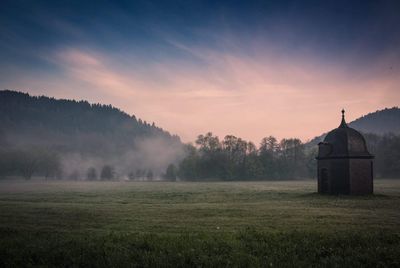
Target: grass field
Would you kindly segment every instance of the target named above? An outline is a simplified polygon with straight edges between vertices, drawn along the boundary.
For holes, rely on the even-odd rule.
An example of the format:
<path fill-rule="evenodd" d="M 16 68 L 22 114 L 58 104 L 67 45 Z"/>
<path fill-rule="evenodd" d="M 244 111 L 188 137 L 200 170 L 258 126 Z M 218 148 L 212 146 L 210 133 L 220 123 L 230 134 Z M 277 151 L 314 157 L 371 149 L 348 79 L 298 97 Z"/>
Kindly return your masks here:
<path fill-rule="evenodd" d="M 316 181 L 261 182 L 221 182 L 193 183 L 151 182 L 80 182 L 0 181 L 0 267 L 48 266 L 77 267 L 181 267 L 186 266 L 209 267 L 368 267 L 400 267 L 400 180 L 375 180 L 375 195 L 354 197 L 346 196 L 324 196 L 316 194 Z"/>

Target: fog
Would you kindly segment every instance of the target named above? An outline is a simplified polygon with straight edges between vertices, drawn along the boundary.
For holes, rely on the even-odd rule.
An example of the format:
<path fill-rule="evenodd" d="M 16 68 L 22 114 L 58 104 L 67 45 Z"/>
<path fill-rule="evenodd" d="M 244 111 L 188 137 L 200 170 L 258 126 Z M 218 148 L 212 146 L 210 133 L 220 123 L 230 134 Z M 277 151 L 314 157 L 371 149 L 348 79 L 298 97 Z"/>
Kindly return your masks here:
<path fill-rule="evenodd" d="M 86 179 L 89 168 L 95 168 L 99 177 L 103 167 L 107 165 L 113 167 L 115 173 L 114 176 L 117 179 L 128 180 L 130 174 L 134 174 L 136 180 L 149 180 L 146 176 L 150 170 L 153 174 L 153 180 L 159 180 L 163 179 L 163 175 L 168 165 L 172 164 L 177 165 L 185 156 L 183 145 L 178 143 L 172 143 L 165 139 L 160 137 L 149 137 L 136 139 L 134 148 L 127 148 L 127 151 L 119 154 L 109 154 L 103 157 L 93 156 L 86 156 L 79 153 L 69 153 L 61 156 L 62 168 L 67 178 L 78 179 Z M 74 178 L 74 173 L 78 174 L 78 178 Z M 142 174 L 135 175 L 139 170 Z"/>
<path fill-rule="evenodd" d="M 27 179 L 35 177 L 44 177 L 48 179 L 59 179 L 82 180 L 88 179 L 88 170 L 94 168 L 96 174 L 91 180 L 105 180 L 109 179 L 128 180 L 162 180 L 167 167 L 172 164 L 177 165 L 185 156 L 184 145 L 177 139 L 156 135 L 145 137 L 131 137 L 124 147 L 119 145 L 122 141 L 115 138 L 94 134 L 92 139 L 88 140 L 86 134 L 81 137 L 77 135 L 69 139 L 64 135 L 60 135 L 57 139 L 55 133 L 38 133 L 20 132 L 17 136 L 10 132 L 6 135 L 2 135 L 0 143 L 4 145 L 0 149 L 0 178 L 15 177 L 23 177 Z M 105 166 L 111 167 L 112 176 L 106 176 L 102 178 L 102 171 Z"/>

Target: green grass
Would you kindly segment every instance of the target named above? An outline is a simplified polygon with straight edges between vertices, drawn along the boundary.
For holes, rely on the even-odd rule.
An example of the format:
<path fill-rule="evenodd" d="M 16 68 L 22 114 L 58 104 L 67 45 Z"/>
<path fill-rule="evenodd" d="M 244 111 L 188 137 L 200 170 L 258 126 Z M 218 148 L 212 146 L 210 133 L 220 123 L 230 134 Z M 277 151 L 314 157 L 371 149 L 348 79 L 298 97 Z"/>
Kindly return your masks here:
<path fill-rule="evenodd" d="M 327 267 L 400 267 L 400 180 L 376 180 L 374 196 L 324 196 L 316 194 L 316 181 L 264 182 L 216 182 L 194 183 L 142 182 L 22 182 L 0 182 L 0 266 L 13 267 L 17 266 L 110 267 L 173 267 L 192 266 L 255 267 L 259 266 L 298 267 L 322 266 Z"/>

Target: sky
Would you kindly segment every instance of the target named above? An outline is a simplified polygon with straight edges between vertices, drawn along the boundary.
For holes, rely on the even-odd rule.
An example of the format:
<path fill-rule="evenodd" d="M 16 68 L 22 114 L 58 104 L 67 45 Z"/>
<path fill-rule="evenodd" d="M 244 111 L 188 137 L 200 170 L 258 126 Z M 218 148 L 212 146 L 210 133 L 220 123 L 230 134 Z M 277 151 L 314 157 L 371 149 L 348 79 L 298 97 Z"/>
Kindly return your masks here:
<path fill-rule="evenodd" d="M 3 0 L 0 9 L 0 89 L 10 89 L 32 94 L 110 104 L 178 135 L 186 142 L 194 141 L 198 135 L 210 131 L 221 137 L 230 134 L 258 143 L 262 137 L 273 135 L 280 139 L 296 137 L 306 141 L 339 125 L 342 107 L 346 110 L 346 120 L 351 121 L 368 113 L 387 107 L 400 106 L 400 1 L 284 1 L 188 1 L 102 1 L 33 1 Z"/>

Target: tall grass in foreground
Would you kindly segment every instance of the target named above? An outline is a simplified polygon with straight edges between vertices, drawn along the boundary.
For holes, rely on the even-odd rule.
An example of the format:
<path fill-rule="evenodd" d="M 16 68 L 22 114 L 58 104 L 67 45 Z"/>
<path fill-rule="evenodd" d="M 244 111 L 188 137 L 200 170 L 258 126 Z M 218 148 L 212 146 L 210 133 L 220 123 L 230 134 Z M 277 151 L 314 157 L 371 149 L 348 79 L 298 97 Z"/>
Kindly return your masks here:
<path fill-rule="evenodd" d="M 2 228 L 0 232 L 2 242 L 0 246 L 0 267 L 29 267 L 33 266 L 50 267 L 223 267 L 400 267 L 400 237 L 381 233 L 341 233 L 333 236 L 316 233 L 293 232 L 285 233 L 266 233 L 248 229 L 233 235 L 185 234 L 175 235 L 110 233 L 106 235 L 97 235 L 93 236 L 85 235 L 75 236 L 67 234 L 37 233 L 24 232 L 12 233 Z"/>

